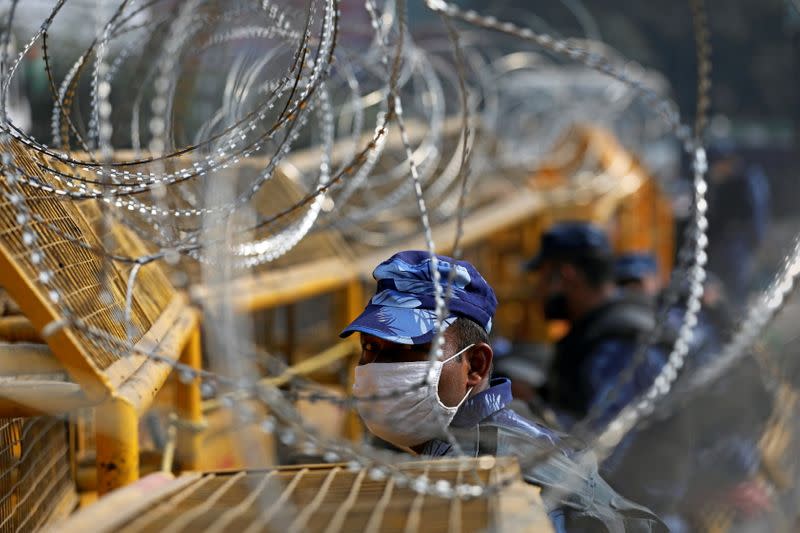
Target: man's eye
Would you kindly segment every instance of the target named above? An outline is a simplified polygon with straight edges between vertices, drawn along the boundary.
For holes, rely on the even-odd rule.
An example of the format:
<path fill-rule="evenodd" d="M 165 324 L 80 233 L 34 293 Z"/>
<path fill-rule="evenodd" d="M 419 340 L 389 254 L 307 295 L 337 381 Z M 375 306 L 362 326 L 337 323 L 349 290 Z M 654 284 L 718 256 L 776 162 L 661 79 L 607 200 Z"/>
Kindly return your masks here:
<path fill-rule="evenodd" d="M 374 344 L 368 343 L 362 345 L 362 350 L 368 352 L 376 351 L 375 350 L 376 348 Z"/>

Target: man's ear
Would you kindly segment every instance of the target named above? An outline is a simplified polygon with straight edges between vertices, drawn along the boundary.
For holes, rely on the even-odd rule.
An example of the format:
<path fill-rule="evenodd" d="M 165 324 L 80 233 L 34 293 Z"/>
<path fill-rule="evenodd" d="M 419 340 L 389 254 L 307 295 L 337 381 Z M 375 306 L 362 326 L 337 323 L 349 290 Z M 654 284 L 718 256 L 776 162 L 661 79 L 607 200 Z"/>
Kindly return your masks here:
<path fill-rule="evenodd" d="M 467 387 L 477 387 L 483 380 L 489 376 L 492 367 L 493 353 L 492 349 L 488 343 L 479 343 L 471 348 L 466 354 L 466 359 L 469 366 L 467 377 Z"/>

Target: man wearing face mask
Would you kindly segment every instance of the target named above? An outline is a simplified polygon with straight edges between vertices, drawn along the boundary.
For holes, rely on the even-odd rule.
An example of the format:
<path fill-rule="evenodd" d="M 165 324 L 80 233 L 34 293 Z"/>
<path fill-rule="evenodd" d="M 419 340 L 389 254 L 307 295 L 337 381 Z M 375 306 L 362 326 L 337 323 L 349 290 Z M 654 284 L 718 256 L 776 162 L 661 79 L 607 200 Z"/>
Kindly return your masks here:
<path fill-rule="evenodd" d="M 573 422 L 584 418 L 593 408 L 601 413 L 599 423 L 603 425 L 637 395 L 648 388 L 665 363 L 665 349 L 657 346 L 648 350 L 643 364 L 639 364 L 633 378 L 621 387 L 616 387 L 618 375 L 631 363 L 637 348 L 637 341 L 647 335 L 656 325 L 652 306 L 641 298 L 632 298 L 616 289 L 613 276 L 613 254 L 607 236 L 600 228 L 585 222 L 564 222 L 556 225 L 543 234 L 539 253 L 527 265 L 527 269 L 538 272 L 544 298 L 544 315 L 547 320 L 566 320 L 570 326 L 568 334 L 557 343 L 545 390 L 546 400 L 558 412 L 565 427 L 569 428 Z"/>
<path fill-rule="evenodd" d="M 376 436 L 402 449 L 425 456 L 479 455 L 488 454 L 517 456 L 526 480 L 543 488 L 543 498 L 557 532 L 592 531 L 665 531 L 663 524 L 647 509 L 628 501 L 613 491 L 597 473 L 597 466 L 590 454 L 569 450 L 564 443 L 565 437 L 544 426 L 525 419 L 507 407 L 512 400 L 510 380 L 490 378 L 493 354 L 488 338 L 497 301 L 492 289 L 471 264 L 438 255 L 436 270 L 428 252 L 406 251 L 396 254 L 376 267 L 373 273 L 378 288 L 361 315 L 342 332 L 342 337 L 357 332 L 361 335 L 362 355 L 355 373 L 353 392 L 358 401 L 357 408 L 368 429 Z M 450 292 L 447 312 L 443 321 L 443 345 L 433 366 L 428 361 L 436 333 L 435 287 L 438 280 L 443 294 Z"/>

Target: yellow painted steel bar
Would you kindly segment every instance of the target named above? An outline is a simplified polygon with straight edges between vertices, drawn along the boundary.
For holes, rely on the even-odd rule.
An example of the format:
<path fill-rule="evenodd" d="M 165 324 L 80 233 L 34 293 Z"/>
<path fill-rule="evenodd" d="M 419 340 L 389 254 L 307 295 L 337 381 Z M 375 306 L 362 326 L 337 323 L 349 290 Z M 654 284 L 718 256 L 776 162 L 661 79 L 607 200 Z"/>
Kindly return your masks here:
<path fill-rule="evenodd" d="M 199 378 L 195 378 L 185 384 L 180 378 L 177 382 L 177 395 L 176 399 L 179 424 L 177 428 L 177 460 L 182 470 L 192 470 L 196 469 L 200 451 L 201 437 L 199 430 L 203 423 L 202 402 Z M 180 362 L 196 370 L 200 370 L 202 365 L 201 333 L 199 326 L 194 329 L 181 353 Z"/>
<path fill-rule="evenodd" d="M 171 368 L 169 363 L 141 356 L 134 356 L 140 359 L 139 367 L 128 376 L 115 393 L 114 397 L 96 409 L 95 415 L 98 479 L 98 492 L 102 494 L 128 484 L 139 478 L 139 451 L 138 416 L 148 408 L 153 398 L 164 382 Z M 199 367 L 200 348 L 197 313 L 186 305 L 182 298 L 176 297 L 137 345 L 142 350 L 152 349 L 164 354 L 180 354 L 185 352 L 195 359 L 194 364 Z M 199 407 L 199 398 L 185 401 L 184 407 L 196 400 Z"/>
<path fill-rule="evenodd" d="M 337 343 L 337 344 L 315 356 L 304 360 L 288 368 L 281 375 L 264 379 L 263 383 L 278 387 L 287 384 L 294 377 L 311 374 L 353 354 L 353 348 L 352 343 L 348 342 Z"/>
<path fill-rule="evenodd" d="M 192 301 L 201 301 L 215 290 L 225 290 L 237 295 L 235 305 L 239 311 L 246 312 L 277 307 L 343 287 L 357 276 L 351 263 L 341 258 L 328 258 L 284 269 L 269 270 L 258 275 L 237 280 L 221 289 L 202 287 L 193 288 L 191 294 Z"/>
<path fill-rule="evenodd" d="M 99 495 L 107 493 L 137 480 L 139 476 L 138 415 L 134 406 L 123 399 L 113 398 L 99 406 L 95 412 L 96 442 L 97 486 Z"/>
<path fill-rule="evenodd" d="M 262 379 L 259 383 L 278 387 L 286 384 L 294 377 L 306 375 L 325 368 L 334 363 L 343 359 L 354 356 L 356 347 L 350 340 L 338 343 L 320 353 L 286 369 L 283 373 L 277 376 Z M 222 405 L 218 399 L 212 399 L 202 403 L 202 409 L 206 412 L 219 408 Z M 244 399 L 245 395 L 241 395 L 238 399 Z"/>
<path fill-rule="evenodd" d="M 136 344 L 137 351 L 117 361 L 105 370 L 105 375 L 110 379 L 112 386 L 109 392 L 130 402 L 141 415 L 147 410 L 156 394 L 163 384 L 172 368 L 172 364 L 159 358 L 152 358 L 139 352 L 155 352 L 161 356 L 177 360 L 183 348 L 197 324 L 198 318 L 196 311 L 187 305 L 185 296 L 177 294 L 146 333 Z"/>
<path fill-rule="evenodd" d="M 346 305 L 343 328 L 363 311 L 365 301 L 365 297 L 363 284 L 357 280 L 349 284 L 346 291 Z M 357 441 L 362 438 L 364 429 L 360 419 L 355 409 L 350 409 L 347 414 L 344 424 L 344 433 L 346 437 L 353 441 Z M 352 352 L 348 367 L 347 392 L 351 390 L 355 377 L 355 369 L 358 363 L 361 349 L 357 336 L 353 336 L 347 340 L 350 344 Z"/>

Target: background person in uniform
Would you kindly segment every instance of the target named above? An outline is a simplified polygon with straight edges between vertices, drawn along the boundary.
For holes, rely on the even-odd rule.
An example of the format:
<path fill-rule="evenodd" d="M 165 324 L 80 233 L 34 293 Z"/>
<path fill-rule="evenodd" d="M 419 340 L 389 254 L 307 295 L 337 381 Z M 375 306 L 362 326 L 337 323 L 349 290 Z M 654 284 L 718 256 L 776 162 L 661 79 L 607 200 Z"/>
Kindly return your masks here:
<path fill-rule="evenodd" d="M 729 304 L 723 284 L 716 275 L 707 270 L 701 298 L 701 307 L 697 314 L 697 325 L 693 332 L 690 355 L 686 363 L 692 371 L 707 363 L 720 351 L 732 332 L 735 323 L 729 309 Z M 653 302 L 655 309 L 660 309 L 665 297 L 656 257 L 649 253 L 636 252 L 621 255 L 616 258 L 614 265 L 614 275 L 617 286 L 628 295 L 639 295 Z M 689 284 L 684 281 L 678 288 L 677 300 L 666 313 L 666 326 L 676 333 L 683 321 L 689 294 Z"/>
<path fill-rule="evenodd" d="M 648 349 L 643 363 L 638 366 L 632 380 L 615 390 L 618 375 L 632 363 L 638 340 L 652 330 L 655 324 L 652 307 L 640 298 L 631 298 L 616 289 L 613 276 L 613 255 L 607 236 L 600 228 L 585 222 L 564 222 L 556 225 L 542 235 L 539 254 L 527 264 L 528 269 L 538 272 L 545 318 L 552 320 L 567 320 L 570 326 L 569 333 L 556 344 L 554 355 L 543 392 L 546 400 L 557 412 L 565 427 L 585 417 L 592 408 L 600 411 L 599 424 L 607 422 L 638 394 L 644 391 L 658 374 L 665 361 L 665 350 L 657 346 Z"/>
<path fill-rule="evenodd" d="M 634 362 L 641 341 L 647 338 L 655 327 L 653 301 L 617 289 L 614 278 L 614 257 L 606 234 L 598 227 L 585 222 L 565 222 L 556 225 L 543 234 L 539 253 L 527 266 L 538 272 L 545 318 L 569 321 L 569 332 L 556 344 L 547 382 L 542 391 L 545 401 L 555 411 L 562 426 L 568 429 L 592 413 L 595 421 L 588 428 L 599 432 L 626 405 L 649 388 L 662 369 L 673 340 L 672 331 L 667 329 L 654 345 L 643 347 L 642 360 Z M 670 432 L 665 436 L 659 429 L 633 432 L 627 435 L 603 464 L 601 470 L 612 486 L 626 496 L 644 502 L 669 521 L 671 528 L 679 524 L 678 505 L 685 494 L 691 463 L 674 450 L 690 450 L 690 429 L 683 419 L 669 425 Z M 633 367 L 633 373 L 623 378 L 622 373 Z"/>
<path fill-rule="evenodd" d="M 377 282 L 376 292 L 362 313 L 342 333 L 342 337 L 357 332 L 361 335 L 362 355 L 356 370 L 353 390 L 359 413 L 370 431 L 380 438 L 398 447 L 426 456 L 452 456 L 459 451 L 445 438 L 444 427 L 448 426 L 464 454 L 471 456 L 482 454 L 510 455 L 520 457 L 525 480 L 543 487 L 543 499 L 557 531 L 665 531 L 664 526 L 652 512 L 621 497 L 599 475 L 591 455 L 571 450 L 564 445 L 562 436 L 547 427 L 523 418 L 506 406 L 512 401 L 509 379 L 491 379 L 493 352 L 487 341 L 497 303 L 493 290 L 471 264 L 438 255 L 438 270 L 442 285 L 452 276 L 452 295 L 444 322 L 443 346 L 437 362 L 431 367 L 428 358 L 435 332 L 435 292 L 433 264 L 428 254 L 421 251 L 403 251 L 376 266 L 373 275 Z M 424 385 L 431 369 L 434 386 Z M 397 396 L 375 399 L 396 391 Z M 550 455 L 546 461 L 541 460 L 542 454 Z"/>

